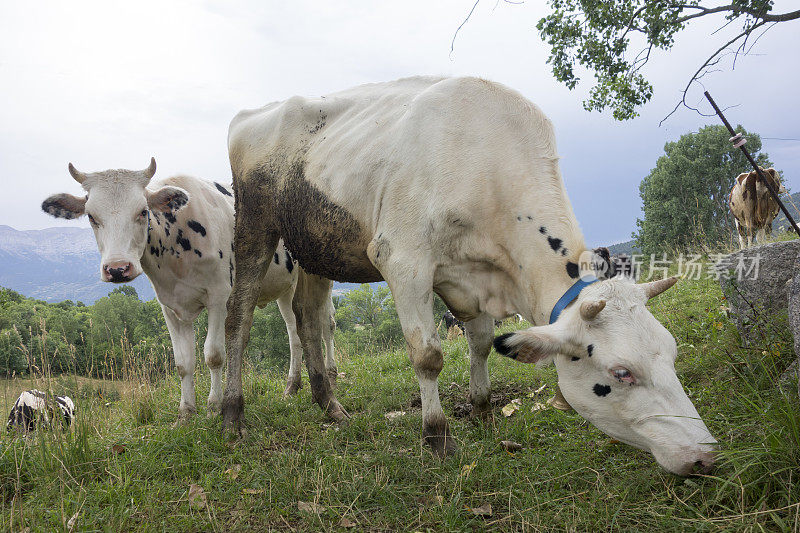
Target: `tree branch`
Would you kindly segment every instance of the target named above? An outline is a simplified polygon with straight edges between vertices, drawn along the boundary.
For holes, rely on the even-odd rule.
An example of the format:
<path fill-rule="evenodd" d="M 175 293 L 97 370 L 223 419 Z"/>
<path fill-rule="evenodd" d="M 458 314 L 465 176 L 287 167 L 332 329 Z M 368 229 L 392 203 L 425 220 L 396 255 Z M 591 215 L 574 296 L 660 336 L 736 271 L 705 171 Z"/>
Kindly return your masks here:
<path fill-rule="evenodd" d="M 701 74 L 706 68 L 719 62 L 720 58 L 718 56 L 731 45 L 743 37 L 746 37 L 756 29 L 767 23 L 767 21 L 762 20 L 737 35 L 715 51 L 692 76 L 683 91 L 681 101 L 677 103 L 673 110 L 662 119 L 659 123 L 659 127 L 682 105 L 703 115 L 699 110 L 691 106 L 686 103 L 687 94 L 692 84 L 699 80 L 702 76 Z"/>
<path fill-rule="evenodd" d="M 702 6 L 690 5 L 677 5 L 676 8 L 685 9 L 699 9 L 701 12 L 681 17 L 675 20 L 675 24 L 680 24 L 689 20 L 711 14 L 723 12 L 740 12 L 749 15 L 767 22 L 780 22 L 794 20 L 800 18 L 800 10 L 779 14 L 771 14 L 760 11 L 756 11 L 745 7 L 732 5 L 720 6 L 713 8 L 707 8 Z"/>
<path fill-rule="evenodd" d="M 480 0 L 476 0 L 476 1 L 469 12 L 467 16 L 463 21 L 458 27 L 455 32 L 451 41 L 450 55 L 452 55 L 454 48 L 454 43 L 458 33 L 462 28 L 469 20 L 477 6 L 480 2 Z"/>

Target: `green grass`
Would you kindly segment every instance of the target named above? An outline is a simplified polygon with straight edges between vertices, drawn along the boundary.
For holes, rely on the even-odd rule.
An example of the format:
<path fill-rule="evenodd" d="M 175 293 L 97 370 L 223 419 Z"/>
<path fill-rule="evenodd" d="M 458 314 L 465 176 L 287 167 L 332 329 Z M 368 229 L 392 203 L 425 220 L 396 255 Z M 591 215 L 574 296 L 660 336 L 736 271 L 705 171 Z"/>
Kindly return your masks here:
<path fill-rule="evenodd" d="M 651 303 L 652 310 L 675 336 L 679 346 L 678 372 L 691 397 L 725 452 L 714 475 L 683 480 L 660 469 L 650 455 L 613 442 L 573 413 L 530 409 L 551 396 L 556 380 L 553 368 L 539 369 L 491 355 L 490 366 L 496 405 L 494 422 L 481 424 L 459 416 L 467 399 L 469 369 L 465 339 L 445 342 L 446 364 L 439 380 L 443 404 L 461 448 L 457 455 L 441 462 L 420 444 L 421 421 L 418 388 L 405 351 L 339 355 L 340 378 L 337 395 L 353 417 L 344 427 L 331 426 L 311 400 L 307 381 L 297 398 L 282 399 L 283 375 L 245 373 L 247 436 L 234 443 L 222 438 L 219 421 L 199 415 L 188 424 L 173 428 L 180 391 L 175 377 L 155 385 L 127 383 L 119 400 L 109 401 L 91 396 L 79 401 L 77 426 L 68 433 L 42 433 L 27 439 L 0 436 L 0 530 L 65 531 L 74 515 L 74 531 L 157 531 L 340 530 L 342 516 L 354 522 L 356 531 L 463 531 L 481 529 L 524 531 L 687 531 L 797 531 L 800 508 L 800 417 L 794 381 L 778 387 L 779 374 L 793 357 L 787 332 L 771 332 L 769 344 L 744 349 L 722 306 L 721 294 L 714 281 L 684 281 Z M 207 504 L 196 508 L 189 504 L 189 485 L 198 484 L 206 494 Z M 198 369 L 198 411 L 209 390 L 207 372 L 202 365 Z M 502 417 L 499 408 L 513 398 L 521 398 L 523 407 L 509 418 Z M 512 455 L 498 445 L 507 439 L 522 443 L 524 450 Z M 490 503 L 492 516 L 476 516 L 470 509 Z M 300 511 L 298 501 L 319 504 L 318 513 Z M 388 421 L 384 415 L 393 410 L 407 414 Z M 242 465 L 237 478 L 225 472 L 235 465 Z"/>

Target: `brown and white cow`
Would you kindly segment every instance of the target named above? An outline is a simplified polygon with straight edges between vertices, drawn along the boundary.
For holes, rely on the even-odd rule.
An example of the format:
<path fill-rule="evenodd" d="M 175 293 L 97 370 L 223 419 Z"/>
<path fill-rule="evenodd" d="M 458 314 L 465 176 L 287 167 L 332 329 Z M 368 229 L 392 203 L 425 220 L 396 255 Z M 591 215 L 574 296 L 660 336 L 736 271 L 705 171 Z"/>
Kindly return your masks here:
<path fill-rule="evenodd" d="M 773 221 L 779 212 L 779 206 L 770 193 L 766 185 L 759 179 L 756 170 L 738 175 L 729 196 L 729 205 L 739 237 L 740 248 L 752 245 L 754 241 L 762 244 L 766 241 L 766 236 L 771 234 Z M 762 169 L 762 172 L 774 190 L 783 195 L 787 190 L 780 184 L 780 176 L 774 168 Z"/>
<path fill-rule="evenodd" d="M 579 293 L 553 324 L 546 325 L 556 302 L 580 280 L 580 258 L 589 255 L 560 176 L 553 126 L 541 110 L 518 93 L 484 79 L 418 77 L 362 86 L 319 98 L 296 97 L 239 113 L 230 124 L 228 143 L 236 199 L 235 248 L 237 272 L 225 325 L 229 360 L 222 416 L 226 428 L 237 428 L 243 409 L 241 362 L 265 264 L 282 239 L 303 268 L 293 302 L 308 363 L 314 400 L 335 420 L 348 417 L 328 384 L 319 347 L 318 308 L 326 297 L 327 279 L 363 282 L 386 280 L 391 289 L 421 391 L 424 440 L 441 456 L 456 450 L 440 401 L 437 380 L 444 362 L 433 311 L 433 292 L 438 293 L 455 316 L 465 322 L 471 358 L 470 395 L 474 414 L 490 414 L 490 389 L 487 362 L 493 339 L 493 319 L 520 314 L 537 327 L 497 338 L 497 349 L 520 362 L 555 362 L 563 395 L 574 409 L 611 436 L 653 453 L 659 464 L 682 475 L 712 467 L 715 442 L 679 382 L 673 364 L 677 354 L 675 339 L 646 309 L 647 300 L 672 285 L 675 279 L 638 285 L 622 277 L 594 282 Z"/>
<path fill-rule="evenodd" d="M 222 395 L 222 367 L 225 359 L 224 328 L 226 305 L 234 279 L 233 236 L 233 197 L 229 187 L 187 176 L 175 176 L 151 182 L 156 170 L 155 160 L 151 159 L 150 167 L 142 171 L 110 170 L 93 173 L 82 173 L 69 164 L 69 172 L 87 193 L 83 198 L 64 193 L 51 196 L 42 203 L 42 210 L 56 217 L 72 219 L 86 214 L 94 231 L 101 257 L 100 276 L 104 282 L 129 282 L 144 272 L 152 284 L 164 315 L 173 345 L 176 369 L 181 379 L 180 417 L 185 419 L 196 411 L 193 375 L 195 364 L 195 337 L 193 322 L 203 309 L 208 309 L 208 332 L 205 340 L 204 355 L 211 374 L 211 387 L 208 399 L 208 413 L 219 413 Z M 259 286 L 258 304 L 263 305 L 276 299 L 290 338 L 290 370 L 285 394 L 294 394 L 301 385 L 300 373 L 302 350 L 291 305 L 299 270 L 289 252 L 280 243 L 270 258 L 266 275 Z M 326 345 L 326 367 L 335 374 L 331 319 L 334 306 L 329 297 L 320 304 L 329 319 L 320 325 L 320 333 Z"/>

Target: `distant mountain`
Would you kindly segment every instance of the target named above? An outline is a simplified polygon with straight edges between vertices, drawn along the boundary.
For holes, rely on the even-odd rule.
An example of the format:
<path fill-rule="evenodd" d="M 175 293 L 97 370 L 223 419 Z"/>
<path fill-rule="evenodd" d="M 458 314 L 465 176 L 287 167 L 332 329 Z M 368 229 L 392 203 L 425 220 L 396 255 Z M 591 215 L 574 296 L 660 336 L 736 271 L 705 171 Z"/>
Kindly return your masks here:
<path fill-rule="evenodd" d="M 20 231 L 5 225 L 0 225 L 0 286 L 9 288 L 27 296 L 51 302 L 66 300 L 80 301 L 89 304 L 111 292 L 117 285 L 100 282 L 100 256 L 93 233 L 90 228 L 59 227 L 40 230 Z M 146 276 L 141 276 L 131 283 L 142 300 L 149 300 L 156 296 Z"/>
<path fill-rule="evenodd" d="M 607 246 L 612 255 L 623 254 L 632 255 L 641 253 L 641 250 L 635 246 L 635 240 L 632 240 L 624 242 Z"/>
<path fill-rule="evenodd" d="M 0 286 L 11 289 L 26 296 L 52 302 L 67 300 L 79 301 L 90 304 L 115 289 L 118 285 L 99 281 L 100 256 L 92 230 L 88 228 L 57 227 L 40 230 L 29 230 L 21 231 L 5 225 L 0 225 Z M 153 288 L 144 274 L 129 284 L 135 288 L 141 300 L 155 299 Z M 334 283 L 334 294 L 341 295 L 361 285 L 355 283 Z"/>

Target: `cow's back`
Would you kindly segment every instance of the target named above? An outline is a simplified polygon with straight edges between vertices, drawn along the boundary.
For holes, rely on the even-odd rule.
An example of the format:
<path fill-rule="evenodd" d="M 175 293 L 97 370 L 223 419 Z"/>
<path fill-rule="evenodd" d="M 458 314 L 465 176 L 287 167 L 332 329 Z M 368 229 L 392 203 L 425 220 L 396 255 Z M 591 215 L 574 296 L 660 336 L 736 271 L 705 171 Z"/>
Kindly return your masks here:
<path fill-rule="evenodd" d="M 475 243 L 460 240 L 453 232 L 490 233 L 499 238 L 510 229 L 495 219 L 511 203 L 539 204 L 557 214 L 562 235 L 573 235 L 577 227 L 558 173 L 556 147 L 551 123 L 539 109 L 517 93 L 498 84 L 475 78 L 410 78 L 387 83 L 366 85 L 320 98 L 296 97 L 237 115 L 229 130 L 229 148 L 234 180 L 249 189 L 266 192 L 260 209 L 276 217 L 287 246 L 306 270 L 335 280 L 372 281 L 381 277 L 367 256 L 367 248 L 382 225 L 390 225 L 397 234 L 415 235 L 429 240 L 420 247 L 467 248 Z M 445 227 L 443 219 L 455 220 L 457 228 Z"/>

